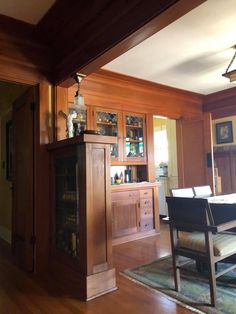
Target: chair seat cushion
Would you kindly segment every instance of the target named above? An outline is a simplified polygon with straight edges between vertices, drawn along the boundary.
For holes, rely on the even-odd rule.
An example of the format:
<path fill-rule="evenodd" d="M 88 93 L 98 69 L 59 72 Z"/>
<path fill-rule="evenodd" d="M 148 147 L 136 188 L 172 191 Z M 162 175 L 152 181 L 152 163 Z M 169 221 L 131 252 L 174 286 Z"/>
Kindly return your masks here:
<path fill-rule="evenodd" d="M 223 232 L 225 233 L 219 233 L 215 235 L 213 235 L 213 247 L 214 255 L 217 256 L 222 256 L 230 254 L 236 252 L 236 232 L 235 234 L 231 233 L 227 233 Z M 205 252 L 205 238 L 204 233 L 197 232 L 193 232 L 189 234 L 189 235 L 181 237 L 178 240 L 178 247 L 186 248 L 191 249 L 197 251 Z"/>

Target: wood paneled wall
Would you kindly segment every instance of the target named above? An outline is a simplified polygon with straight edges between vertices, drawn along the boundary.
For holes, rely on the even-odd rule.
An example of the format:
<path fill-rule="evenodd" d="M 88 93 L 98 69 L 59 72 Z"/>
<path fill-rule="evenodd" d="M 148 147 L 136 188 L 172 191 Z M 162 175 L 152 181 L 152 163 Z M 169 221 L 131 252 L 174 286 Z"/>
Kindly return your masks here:
<path fill-rule="evenodd" d="M 173 88 L 143 80 L 134 78 L 127 76 L 104 70 L 100 70 L 95 73 L 88 76 L 81 84 L 81 92 L 85 98 L 86 104 L 101 107 L 114 108 L 124 110 L 131 110 L 135 112 L 142 112 L 165 116 L 175 119 L 183 118 L 196 118 L 202 116 L 202 96 L 198 94 L 185 91 Z M 73 100 L 77 86 L 75 86 L 68 89 L 68 101 L 73 103 Z"/>
<path fill-rule="evenodd" d="M 179 157 L 179 175 L 181 186 L 192 185 L 206 184 L 205 167 L 205 147 L 203 135 L 204 128 L 202 108 L 202 96 L 197 94 L 138 79 L 108 71 L 103 70 L 99 70 L 82 81 L 81 88 L 81 92 L 85 99 L 85 103 L 89 106 L 93 106 L 112 109 L 111 108 L 147 114 L 147 141 L 148 163 L 148 174 L 149 180 L 154 180 L 155 176 L 153 149 L 153 123 L 152 119 L 153 115 L 162 115 L 174 119 L 187 121 L 192 128 L 179 131 L 178 139 L 179 143 L 188 142 L 190 146 L 180 144 L 178 147 L 178 156 L 184 156 L 184 159 Z M 58 110 L 63 109 L 66 113 L 68 102 L 73 103 L 75 92 L 78 86 L 76 85 L 68 89 L 62 87 L 58 87 L 57 98 Z M 57 126 L 59 131 L 65 129 L 65 120 L 57 115 Z M 64 138 L 65 134 L 58 131 L 58 139 Z M 200 121 L 197 130 L 194 126 L 196 121 Z M 192 154 L 191 144 L 194 148 L 197 154 Z M 193 162 L 197 167 L 192 167 Z M 180 123 L 178 127 L 180 130 Z"/>
<path fill-rule="evenodd" d="M 0 58 L 0 65 L 1 79 L 30 84 L 34 84 L 40 80 L 51 77 L 51 61 L 49 48 L 38 41 L 36 34 L 36 27 L 29 24 L 0 15 L 0 25 L 1 23 L 0 34 L 1 49 Z"/>
<path fill-rule="evenodd" d="M 214 93 L 208 95 L 203 97 L 203 111 L 207 112 L 211 112 L 212 116 L 212 119 L 217 119 L 236 114 L 236 87 L 234 87 L 229 89 Z"/>

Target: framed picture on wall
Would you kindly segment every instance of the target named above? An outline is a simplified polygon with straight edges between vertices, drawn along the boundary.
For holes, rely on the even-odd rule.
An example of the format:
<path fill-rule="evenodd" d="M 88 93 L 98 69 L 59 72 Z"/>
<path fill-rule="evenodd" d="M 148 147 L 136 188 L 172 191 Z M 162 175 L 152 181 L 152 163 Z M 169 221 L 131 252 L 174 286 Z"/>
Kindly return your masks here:
<path fill-rule="evenodd" d="M 217 144 L 232 143 L 233 141 L 233 134 L 232 121 L 225 121 L 227 122 L 217 123 L 216 124 L 216 142 Z"/>
<path fill-rule="evenodd" d="M 6 179 L 10 181 L 12 180 L 13 171 L 13 167 L 12 162 L 13 164 L 13 157 L 12 159 L 13 153 L 13 138 L 12 125 L 12 121 L 8 121 L 6 124 Z"/>

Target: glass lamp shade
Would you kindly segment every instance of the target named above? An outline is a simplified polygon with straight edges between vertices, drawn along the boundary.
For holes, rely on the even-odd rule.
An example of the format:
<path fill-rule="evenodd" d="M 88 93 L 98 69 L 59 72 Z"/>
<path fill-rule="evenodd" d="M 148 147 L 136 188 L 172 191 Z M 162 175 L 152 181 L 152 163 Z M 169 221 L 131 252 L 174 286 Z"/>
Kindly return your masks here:
<path fill-rule="evenodd" d="M 74 103 L 75 107 L 79 110 L 86 110 L 86 107 L 84 101 L 84 97 L 77 91 L 75 96 L 74 99 Z"/>

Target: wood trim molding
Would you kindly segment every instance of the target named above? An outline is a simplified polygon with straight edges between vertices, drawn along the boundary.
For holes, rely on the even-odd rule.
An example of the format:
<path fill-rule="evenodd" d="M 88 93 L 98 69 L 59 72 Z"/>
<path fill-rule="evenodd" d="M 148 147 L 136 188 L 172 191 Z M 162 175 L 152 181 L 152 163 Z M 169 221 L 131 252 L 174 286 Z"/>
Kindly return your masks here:
<path fill-rule="evenodd" d="M 203 111 L 206 112 L 211 112 L 212 114 L 212 118 L 215 119 L 222 118 L 227 116 L 234 115 L 236 114 L 236 87 L 234 87 L 229 89 L 214 93 L 208 95 L 203 97 Z"/>
<path fill-rule="evenodd" d="M 108 108 L 115 108 L 118 110 L 127 110 L 128 107 L 135 112 L 156 114 L 166 116 L 170 118 L 177 119 L 181 117 L 190 118 L 198 118 L 202 116 L 202 97 L 201 95 L 180 90 L 151 82 L 122 75 L 103 70 L 99 70 L 86 78 L 81 85 L 81 91 L 85 98 L 86 104 L 96 106 Z M 72 102 L 74 97 L 75 91 L 72 86 L 68 91 L 68 101 Z"/>
<path fill-rule="evenodd" d="M 55 3 L 53 7 L 38 25 L 38 32 L 47 44 L 51 44 L 57 57 L 55 61 L 55 82 L 57 85 L 77 71 L 89 75 L 104 65 L 176 20 L 199 5 L 206 1 L 204 0 L 161 0 L 157 1 L 153 0 L 149 1 L 142 0 L 118 1 L 110 1 L 102 0 L 96 1 L 93 6 L 73 0 L 69 7 L 67 1 L 63 0 Z M 78 11 L 83 12 L 82 18 L 78 19 L 77 14 Z M 69 79 L 67 87 L 74 83 Z"/>
<path fill-rule="evenodd" d="M 45 45 L 41 44 L 36 35 L 36 27 L 32 25 L 1 15 L 0 16 L 0 21 L 1 27 L 0 32 L 1 52 L 0 57 L 1 79 L 17 82 L 20 82 L 34 85 L 43 80 L 49 80 L 52 76 L 51 72 L 52 66 L 50 49 Z"/>

